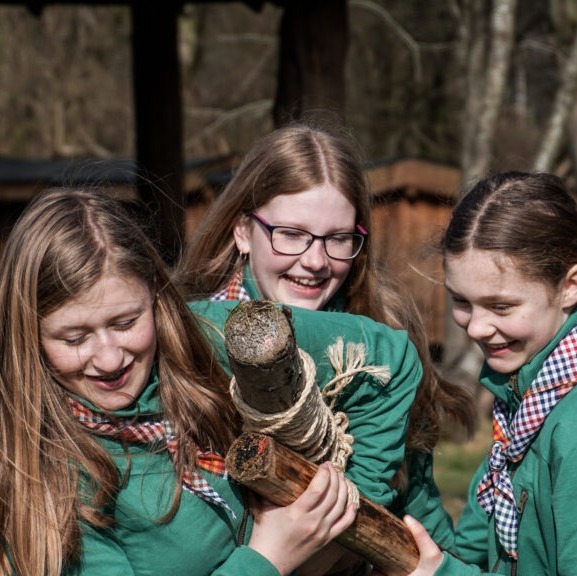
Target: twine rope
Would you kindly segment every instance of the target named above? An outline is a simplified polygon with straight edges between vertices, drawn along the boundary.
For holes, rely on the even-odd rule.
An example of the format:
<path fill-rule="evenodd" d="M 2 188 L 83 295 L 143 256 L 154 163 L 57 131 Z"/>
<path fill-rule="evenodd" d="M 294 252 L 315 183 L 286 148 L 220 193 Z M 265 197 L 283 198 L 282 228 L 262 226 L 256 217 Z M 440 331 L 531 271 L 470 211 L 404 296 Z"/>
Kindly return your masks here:
<path fill-rule="evenodd" d="M 363 372 L 373 375 L 385 385 L 390 379 L 390 371 L 388 367 L 364 366 L 366 356 L 364 344 L 348 343 L 345 366 L 343 338 L 338 338 L 334 344 L 328 347 L 327 353 L 336 375 L 325 387 L 322 392 L 316 384 L 316 366 L 311 356 L 302 349 L 298 349 L 303 368 L 304 385 L 301 395 L 294 405 L 285 411 L 269 414 L 260 412 L 244 402 L 233 375 L 230 384 L 230 392 L 234 403 L 243 417 L 243 429 L 248 432 L 257 432 L 272 436 L 286 446 L 300 453 L 315 464 L 329 459 L 338 471 L 344 472 L 348 461 L 353 452 L 353 435 L 345 433 L 349 423 L 347 415 L 343 412 L 333 412 L 337 397 L 353 379 L 356 374 Z M 349 496 L 349 503 L 359 503 L 358 488 L 346 478 Z"/>

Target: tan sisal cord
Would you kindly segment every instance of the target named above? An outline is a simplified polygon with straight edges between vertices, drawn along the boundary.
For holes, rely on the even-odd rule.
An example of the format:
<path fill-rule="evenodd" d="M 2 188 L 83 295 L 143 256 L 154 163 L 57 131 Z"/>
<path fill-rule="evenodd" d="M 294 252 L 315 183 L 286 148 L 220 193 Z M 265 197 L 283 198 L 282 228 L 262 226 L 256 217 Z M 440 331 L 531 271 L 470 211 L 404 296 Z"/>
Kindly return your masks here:
<path fill-rule="evenodd" d="M 257 432 L 272 436 L 282 444 L 300 453 L 314 463 L 330 460 L 338 471 L 344 472 L 349 458 L 352 454 L 354 438 L 345 432 L 348 425 L 348 418 L 344 412 L 332 413 L 338 394 L 350 383 L 356 374 L 363 372 L 373 375 L 385 385 L 390 379 L 389 367 L 363 366 L 365 359 L 365 349 L 363 344 L 347 343 L 346 366 L 344 364 L 344 344 L 342 338 L 338 338 L 336 342 L 328 348 L 327 353 L 336 375 L 325 387 L 322 392 L 316 384 L 316 367 L 311 357 L 304 351 L 299 349 L 305 382 L 301 395 L 294 405 L 286 411 L 270 414 L 259 412 L 244 402 L 238 389 L 235 378 L 231 379 L 230 390 L 233 401 L 243 417 L 244 430 L 248 432 Z M 348 481 L 349 493 L 349 502 L 359 502 L 358 490 L 352 482 Z M 325 402 L 324 398 L 330 399 L 328 406 Z"/>

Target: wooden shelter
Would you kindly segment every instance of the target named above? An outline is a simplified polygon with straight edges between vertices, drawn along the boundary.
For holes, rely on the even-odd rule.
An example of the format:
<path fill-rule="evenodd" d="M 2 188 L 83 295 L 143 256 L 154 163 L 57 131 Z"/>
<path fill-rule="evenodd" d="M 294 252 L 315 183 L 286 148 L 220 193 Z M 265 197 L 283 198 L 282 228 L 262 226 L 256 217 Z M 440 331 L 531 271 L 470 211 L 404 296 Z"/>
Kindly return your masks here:
<path fill-rule="evenodd" d="M 396 273 L 413 296 L 422 315 L 433 350 L 441 349 L 444 338 L 445 312 L 445 294 L 441 256 L 437 249 L 438 240 L 443 229 L 447 224 L 460 187 L 460 172 L 457 168 L 417 159 L 404 159 L 367 167 L 367 174 L 374 201 L 372 214 L 373 248 L 378 259 Z"/>
<path fill-rule="evenodd" d="M 125 5 L 130 9 L 132 24 L 132 71 L 134 102 L 137 185 L 139 196 L 158 216 L 156 225 L 159 239 L 169 264 L 175 260 L 182 245 L 185 231 L 185 198 L 183 152 L 183 120 L 178 42 L 178 17 L 186 3 L 236 2 L 240 0 L 1 0 L 4 5 L 22 5 L 38 16 L 48 5 Z M 258 10 L 268 1 L 283 9 L 280 37 L 279 70 L 274 116 L 278 124 L 289 117 L 298 118 L 320 108 L 341 112 L 344 99 L 344 67 L 348 37 L 347 0 L 243 0 L 244 4 Z"/>

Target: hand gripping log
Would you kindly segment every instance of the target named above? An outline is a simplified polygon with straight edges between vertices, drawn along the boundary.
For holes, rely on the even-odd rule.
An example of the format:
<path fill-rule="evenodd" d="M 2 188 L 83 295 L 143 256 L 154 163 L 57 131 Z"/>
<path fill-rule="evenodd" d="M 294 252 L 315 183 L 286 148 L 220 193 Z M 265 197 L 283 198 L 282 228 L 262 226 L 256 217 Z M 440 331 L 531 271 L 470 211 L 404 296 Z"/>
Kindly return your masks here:
<path fill-rule="evenodd" d="M 303 369 L 290 319 L 290 310 L 268 302 L 252 301 L 239 304 L 231 313 L 225 324 L 225 342 L 233 373 L 244 404 L 266 414 L 285 411 L 297 401 L 303 389 Z M 306 489 L 317 469 L 317 465 L 270 435 L 254 430 L 245 432 L 233 443 L 226 457 L 226 464 L 230 475 L 239 482 L 277 505 L 289 505 Z M 354 523 L 335 540 L 363 557 L 381 572 L 411 573 L 418 563 L 418 551 L 413 538 L 403 522 L 383 507 L 361 496 L 357 516 Z"/>

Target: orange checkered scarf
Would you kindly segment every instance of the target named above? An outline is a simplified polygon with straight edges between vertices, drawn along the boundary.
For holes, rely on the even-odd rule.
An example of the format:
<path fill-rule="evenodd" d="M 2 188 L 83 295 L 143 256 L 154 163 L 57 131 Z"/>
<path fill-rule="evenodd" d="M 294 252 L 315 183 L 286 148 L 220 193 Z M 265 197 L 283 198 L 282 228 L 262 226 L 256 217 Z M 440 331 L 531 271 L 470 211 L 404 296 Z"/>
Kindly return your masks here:
<path fill-rule="evenodd" d="M 169 422 L 165 421 L 152 421 L 136 422 L 132 420 L 118 419 L 102 415 L 92 410 L 69 396 L 70 405 L 73 414 L 80 424 L 95 434 L 105 437 L 113 438 L 132 443 L 148 444 L 154 442 L 164 442 L 171 458 L 176 467 L 178 452 L 178 441 L 175 437 Z M 206 501 L 226 509 L 234 516 L 233 512 L 226 502 L 210 485 L 207 480 L 195 470 L 185 468 L 182 481 L 182 487 Z M 199 468 L 208 472 L 213 475 L 225 478 L 227 477 L 224 460 L 219 454 L 207 451 L 203 451 L 198 448 L 196 454 Z"/>

